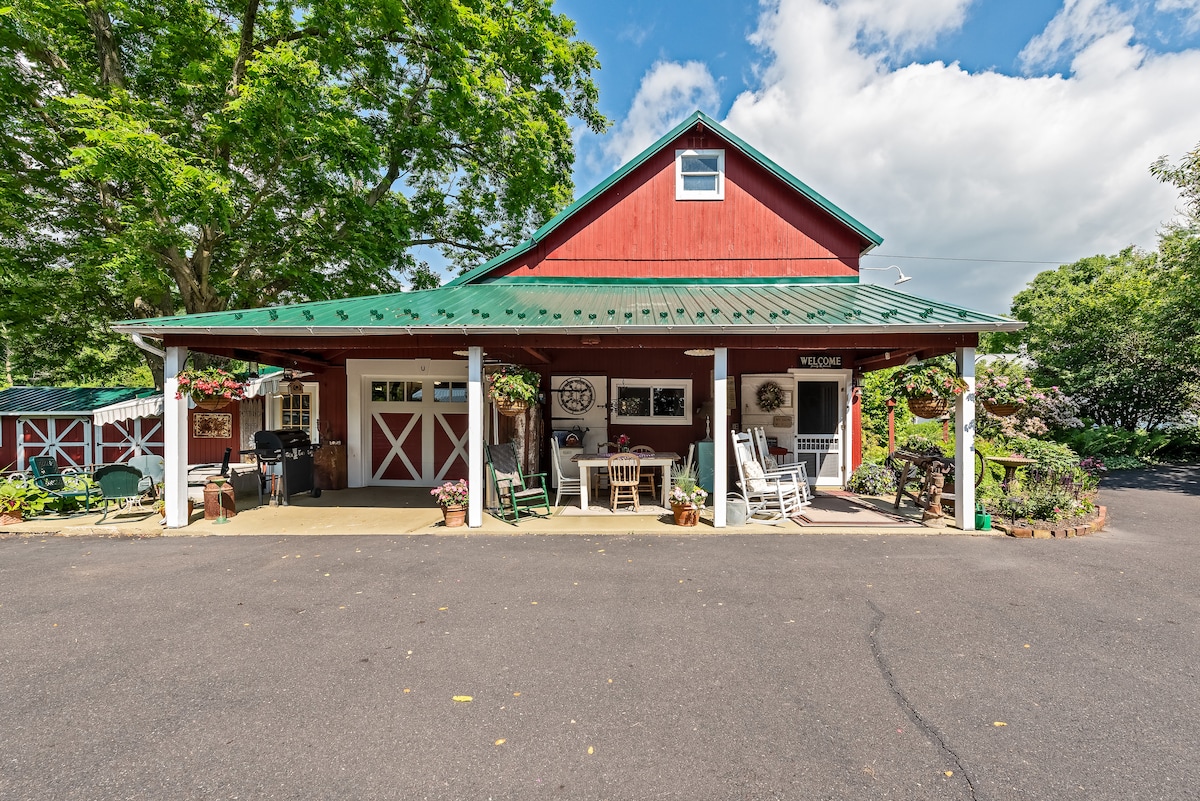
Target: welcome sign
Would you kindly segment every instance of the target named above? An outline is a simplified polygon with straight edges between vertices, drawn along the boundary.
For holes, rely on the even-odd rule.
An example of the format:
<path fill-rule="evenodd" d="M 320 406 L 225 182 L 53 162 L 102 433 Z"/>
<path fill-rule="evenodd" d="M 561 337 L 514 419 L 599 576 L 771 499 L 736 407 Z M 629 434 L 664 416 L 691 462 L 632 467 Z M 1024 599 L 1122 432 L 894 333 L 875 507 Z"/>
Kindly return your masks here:
<path fill-rule="evenodd" d="M 842 356 L 802 356 L 798 357 L 798 367 L 812 369 L 821 369 L 842 368 Z"/>

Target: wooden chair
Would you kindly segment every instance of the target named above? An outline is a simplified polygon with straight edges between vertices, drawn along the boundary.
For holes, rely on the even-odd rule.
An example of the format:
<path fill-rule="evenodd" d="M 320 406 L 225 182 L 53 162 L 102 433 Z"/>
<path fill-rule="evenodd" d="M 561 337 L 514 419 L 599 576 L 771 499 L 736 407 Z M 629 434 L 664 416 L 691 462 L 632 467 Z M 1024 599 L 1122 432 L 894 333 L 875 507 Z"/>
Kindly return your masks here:
<path fill-rule="evenodd" d="M 561 506 L 561 499 L 564 495 L 581 495 L 581 482 L 578 465 L 574 465 L 574 476 L 568 476 L 562 460 L 557 439 L 553 435 L 550 439 L 552 454 L 552 467 L 554 471 L 556 486 L 556 506 Z"/>
<path fill-rule="evenodd" d="M 596 482 L 594 488 L 590 483 L 588 488 L 596 490 L 594 494 L 598 494 L 600 490 L 607 488 L 609 483 L 607 473 L 600 471 L 596 471 Z M 597 454 L 612 454 L 619 452 L 619 446 L 613 442 L 605 442 L 597 445 Z M 592 476 L 590 474 L 587 479 L 591 480 Z"/>
<path fill-rule="evenodd" d="M 514 523 L 519 521 L 522 513 L 531 516 L 547 516 L 551 513 L 544 473 L 524 475 L 519 464 L 515 445 L 511 442 L 486 446 L 487 465 L 498 505 L 497 516 L 504 520 L 511 511 Z M 540 507 L 545 507 L 546 515 L 538 515 L 534 510 Z M 535 487 L 528 484 L 531 479 L 536 481 Z"/>
<path fill-rule="evenodd" d="M 640 458 L 634 453 L 616 453 L 609 457 L 608 464 L 608 477 L 611 490 L 610 495 L 610 509 L 614 511 L 622 498 L 627 497 L 632 504 L 635 511 L 640 511 L 639 493 L 640 473 Z"/>
<path fill-rule="evenodd" d="M 65 515 L 67 511 L 66 505 L 68 500 L 82 500 L 86 511 L 90 511 L 91 500 L 100 498 L 100 489 L 92 484 L 87 476 L 74 473 L 64 473 L 59 467 L 54 456 L 35 456 L 30 459 L 30 469 L 33 484 L 44 491 L 54 499 L 57 512 Z"/>
<path fill-rule="evenodd" d="M 640 475 L 639 492 L 644 490 L 649 492 L 652 498 L 658 498 L 658 492 L 654 469 L 648 469 Z M 630 452 L 636 454 L 640 454 L 653 456 L 655 452 L 650 446 L 642 445 L 631 447 Z"/>

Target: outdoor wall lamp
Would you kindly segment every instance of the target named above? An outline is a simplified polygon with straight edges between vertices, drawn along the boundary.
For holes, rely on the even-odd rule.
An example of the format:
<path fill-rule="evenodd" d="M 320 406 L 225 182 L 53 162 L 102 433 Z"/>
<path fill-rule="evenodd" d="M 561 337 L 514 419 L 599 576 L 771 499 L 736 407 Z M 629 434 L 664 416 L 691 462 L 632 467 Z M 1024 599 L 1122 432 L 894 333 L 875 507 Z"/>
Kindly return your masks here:
<path fill-rule="evenodd" d="M 861 267 L 860 270 L 886 271 L 892 269 L 896 269 L 899 277 L 894 283 L 894 285 L 899 285 L 911 280 L 911 276 L 906 276 L 898 265 L 890 265 L 886 267 Z"/>

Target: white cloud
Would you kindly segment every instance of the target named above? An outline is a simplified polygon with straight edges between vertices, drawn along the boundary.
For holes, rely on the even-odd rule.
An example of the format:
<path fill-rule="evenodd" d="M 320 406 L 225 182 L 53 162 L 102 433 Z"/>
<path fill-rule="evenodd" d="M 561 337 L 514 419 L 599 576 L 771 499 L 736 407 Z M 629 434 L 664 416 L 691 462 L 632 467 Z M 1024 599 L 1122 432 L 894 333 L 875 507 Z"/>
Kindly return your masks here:
<path fill-rule="evenodd" d="M 886 239 L 880 253 L 977 259 L 973 262 L 868 258 L 865 264 L 879 266 L 896 261 L 917 278 L 904 290 L 990 311 L 1006 311 L 1011 297 L 1036 273 L 1053 265 L 991 263 L 988 259 L 1069 261 L 1099 253 L 1113 253 L 1131 244 L 1153 248 L 1160 224 L 1174 215 L 1178 200 L 1174 188 L 1156 182 L 1147 169 L 1160 154 L 1177 159 L 1200 141 L 1200 107 L 1179 100 L 1200 95 L 1200 51 L 1155 55 L 1131 44 L 1123 26 L 1053 21 L 1038 39 L 1071 48 L 1073 72 L 1066 76 L 1011 77 L 992 72 L 969 74 L 956 64 L 916 63 L 889 69 L 886 52 L 864 52 L 865 23 L 859 10 L 816 0 L 783 0 L 760 19 L 755 38 L 774 58 L 761 72 L 761 88 L 738 96 L 725 120 L 730 129 Z M 643 139 L 647 142 L 667 128 L 649 126 Z"/>
<path fill-rule="evenodd" d="M 1155 10 L 1161 13 L 1181 13 L 1185 18 L 1185 25 L 1188 31 L 1192 32 L 1200 30 L 1200 0 L 1158 0 L 1155 5 Z"/>
<path fill-rule="evenodd" d="M 1061 55 L 1077 53 L 1100 39 L 1118 35 L 1126 41 L 1133 37 L 1132 12 L 1120 9 L 1103 0 L 1066 0 L 1062 8 L 1040 34 L 1032 39 L 1019 54 L 1018 58 L 1023 67 L 1030 71 L 1055 63 Z"/>
<path fill-rule="evenodd" d="M 604 155 L 610 160 L 610 169 L 619 166 L 635 156 L 696 109 L 715 113 L 720 101 L 716 82 L 705 64 L 695 61 L 683 63 L 660 61 L 654 64 L 643 79 L 627 116 L 613 128 L 603 146 Z"/>
<path fill-rule="evenodd" d="M 833 0 L 832 5 L 836 12 L 837 19 L 847 27 L 861 32 L 867 41 L 887 44 L 897 50 L 904 51 L 933 42 L 937 35 L 959 28 L 963 22 L 966 9 L 974 0 Z"/>

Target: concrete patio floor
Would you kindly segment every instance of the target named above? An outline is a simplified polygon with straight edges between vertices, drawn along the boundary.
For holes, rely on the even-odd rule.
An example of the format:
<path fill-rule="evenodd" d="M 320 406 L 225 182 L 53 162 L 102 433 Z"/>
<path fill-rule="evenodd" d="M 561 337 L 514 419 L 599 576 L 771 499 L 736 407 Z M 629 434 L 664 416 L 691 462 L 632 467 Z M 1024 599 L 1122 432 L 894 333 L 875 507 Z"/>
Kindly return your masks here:
<path fill-rule="evenodd" d="M 522 518 L 517 526 L 485 513 L 480 529 L 444 527 L 440 508 L 433 506 L 427 489 L 374 487 L 323 492 L 319 499 L 300 494 L 292 497 L 288 506 L 259 506 L 256 497 L 238 499 L 238 513 L 223 525 L 203 519 L 203 510 L 198 506 L 187 527 L 167 530 L 160 523 L 160 515 L 150 508 L 123 513 L 110 512 L 103 522 L 99 513 L 62 517 L 50 515 L 0 528 L 1 536 L 90 536 L 115 537 L 201 536 L 381 535 L 510 536 L 588 534 L 695 536 L 749 533 L 808 534 L 905 534 L 910 535 L 967 534 L 952 527 L 939 528 L 875 525 L 869 527 L 800 525 L 790 520 L 780 525 L 748 524 L 717 529 L 712 526 L 712 509 L 703 510 L 698 526 L 686 529 L 675 525 L 670 515 L 561 515 L 559 507 L 547 518 Z M 858 501 L 910 520 L 919 520 L 921 510 L 907 503 L 896 512 L 888 499 L 859 497 Z M 989 536 L 993 532 L 968 532 Z"/>

